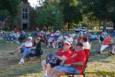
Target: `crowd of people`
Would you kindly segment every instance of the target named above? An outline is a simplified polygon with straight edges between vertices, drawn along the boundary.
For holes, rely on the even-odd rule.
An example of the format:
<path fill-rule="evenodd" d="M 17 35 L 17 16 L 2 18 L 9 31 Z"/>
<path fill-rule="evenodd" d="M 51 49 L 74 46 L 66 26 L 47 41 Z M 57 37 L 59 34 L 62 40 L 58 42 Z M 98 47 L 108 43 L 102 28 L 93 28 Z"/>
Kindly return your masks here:
<path fill-rule="evenodd" d="M 42 65 L 44 73 L 45 76 L 43 77 L 59 77 L 61 72 L 62 74 L 63 72 L 73 74 L 83 74 L 85 67 L 86 64 L 89 56 L 90 50 L 91 45 L 90 44 L 88 41 L 87 37 L 80 37 L 76 44 L 74 45 L 72 45 L 73 40 L 72 42 L 71 38 L 66 38 L 64 41 L 63 46 L 62 48 L 58 48 L 58 50 L 53 54 L 48 54 L 50 55 L 46 58 L 47 59 L 42 61 Z"/>
<path fill-rule="evenodd" d="M 91 43 L 89 42 L 91 42 L 88 37 L 88 34 L 86 33 L 79 33 L 79 35 L 76 39 L 74 33 L 73 35 L 71 34 L 72 35 L 69 34 L 68 36 L 64 36 L 63 44 L 61 48 L 58 48 L 58 49 L 55 53 L 51 54 L 49 54 L 47 58 L 45 58 L 47 59 L 42 61 L 42 66 L 44 74 L 44 77 L 61 77 L 59 76 L 63 73 L 76 74 L 81 74 L 83 75 L 84 70 L 86 66 L 90 53 Z M 110 34 L 112 33 L 106 33 L 108 32 L 104 31 L 102 32 L 98 35 L 97 39 L 99 42 L 101 46 L 99 51 L 97 52 L 101 54 L 102 54 L 102 53 L 106 48 L 111 46 L 112 45 L 111 51 L 110 52 L 111 54 L 115 54 L 114 39 L 114 35 Z"/>
<path fill-rule="evenodd" d="M 93 40 L 97 40 L 100 45 L 101 45 L 99 50 L 97 52 L 100 54 L 102 54 L 105 48 L 106 49 L 107 47 L 111 47 L 111 51 L 110 52 L 111 54 L 115 54 L 115 35 L 107 32 L 105 31 L 101 32 L 95 36 L 91 37 L 92 34 L 89 32 L 83 32 L 81 31 L 77 33 L 72 33 L 64 34 L 60 31 L 58 30 L 54 32 L 45 31 L 41 31 L 25 32 L 24 31 L 18 32 L 0 32 L 0 39 L 2 39 L 8 41 L 12 41 L 17 43 L 21 45 L 16 49 L 17 52 L 18 50 L 21 55 L 20 56 L 19 64 L 23 64 L 25 63 L 25 59 L 29 57 L 35 57 L 33 56 L 40 57 L 43 53 L 43 51 L 41 45 L 42 43 L 46 45 L 47 48 L 54 48 L 58 49 L 53 53 L 51 53 L 45 58 L 47 59 L 42 61 L 42 66 L 44 74 L 44 77 L 59 77 L 60 74 L 64 72 L 74 74 L 83 74 L 85 68 L 90 54 L 90 50 L 91 46 Z"/>

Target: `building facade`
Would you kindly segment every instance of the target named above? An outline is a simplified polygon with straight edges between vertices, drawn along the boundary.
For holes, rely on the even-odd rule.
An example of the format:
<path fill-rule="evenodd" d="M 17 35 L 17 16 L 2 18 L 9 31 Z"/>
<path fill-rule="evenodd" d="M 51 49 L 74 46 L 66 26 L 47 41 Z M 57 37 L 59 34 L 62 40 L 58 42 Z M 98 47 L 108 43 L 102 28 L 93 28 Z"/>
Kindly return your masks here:
<path fill-rule="evenodd" d="M 30 27 L 30 9 L 31 7 L 28 1 L 29 0 L 22 0 L 21 4 L 19 5 L 20 7 L 20 12 L 19 10 L 20 14 L 19 12 L 20 16 L 19 14 L 20 22 L 20 28 L 23 30 L 28 30 Z"/>

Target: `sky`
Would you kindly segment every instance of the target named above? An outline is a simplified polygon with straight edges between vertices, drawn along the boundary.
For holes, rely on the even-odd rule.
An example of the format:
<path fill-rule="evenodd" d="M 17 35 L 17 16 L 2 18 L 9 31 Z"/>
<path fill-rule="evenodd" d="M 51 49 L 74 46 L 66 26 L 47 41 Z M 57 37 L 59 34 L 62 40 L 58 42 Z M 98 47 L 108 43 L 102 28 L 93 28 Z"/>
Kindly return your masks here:
<path fill-rule="evenodd" d="M 40 6 L 39 1 L 41 0 L 28 0 L 31 6 L 33 7 Z"/>

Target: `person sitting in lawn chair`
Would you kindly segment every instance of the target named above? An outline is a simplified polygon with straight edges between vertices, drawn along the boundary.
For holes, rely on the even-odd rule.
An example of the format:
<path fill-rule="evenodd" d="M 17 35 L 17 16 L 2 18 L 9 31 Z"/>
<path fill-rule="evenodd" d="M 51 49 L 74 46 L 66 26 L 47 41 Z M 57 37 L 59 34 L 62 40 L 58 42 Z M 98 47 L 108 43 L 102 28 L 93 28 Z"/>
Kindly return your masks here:
<path fill-rule="evenodd" d="M 111 35 L 107 35 L 107 37 L 105 37 L 105 38 L 102 42 L 100 50 L 99 54 L 100 53 L 102 53 L 104 49 L 105 49 L 111 45 L 112 40 L 112 36 Z"/>
<path fill-rule="evenodd" d="M 65 74 L 76 75 L 83 75 L 86 65 L 86 60 L 87 62 L 85 53 L 83 49 L 83 44 L 82 43 L 78 43 L 76 46 L 75 51 L 74 51 L 72 56 L 68 59 L 67 58 L 66 64 L 61 65 L 54 67 L 52 71 L 49 76 L 50 77 L 61 77 L 61 75 L 65 73 Z"/>
<path fill-rule="evenodd" d="M 21 52 L 21 58 L 19 62 L 19 64 L 24 64 L 25 60 L 25 58 L 31 53 L 32 45 L 33 47 L 32 41 L 32 37 L 28 37 L 24 43 L 19 47 L 15 50 L 18 51 L 20 50 Z"/>
<path fill-rule="evenodd" d="M 65 63 L 66 63 L 66 61 L 70 56 L 71 58 L 72 52 L 70 48 L 71 48 L 71 43 L 67 41 L 65 41 L 64 44 L 63 48 L 58 50 L 55 54 L 51 55 L 48 55 L 47 59 L 42 61 L 42 66 L 44 74 L 44 77 L 48 77 L 48 76 L 52 70 L 52 68 L 53 68 L 58 65 Z"/>
<path fill-rule="evenodd" d="M 83 43 L 82 41 L 83 47 L 83 48 L 87 57 L 89 57 L 90 53 L 90 49 L 91 45 L 89 42 L 87 37 L 83 37 Z"/>
<path fill-rule="evenodd" d="M 115 36 L 113 36 L 112 41 L 112 51 L 110 53 L 114 55 L 115 55 Z"/>
<path fill-rule="evenodd" d="M 39 36 L 35 38 L 33 44 L 32 51 L 29 55 L 29 57 L 39 57 L 40 58 L 43 53 L 42 49 L 41 48 L 41 37 Z"/>

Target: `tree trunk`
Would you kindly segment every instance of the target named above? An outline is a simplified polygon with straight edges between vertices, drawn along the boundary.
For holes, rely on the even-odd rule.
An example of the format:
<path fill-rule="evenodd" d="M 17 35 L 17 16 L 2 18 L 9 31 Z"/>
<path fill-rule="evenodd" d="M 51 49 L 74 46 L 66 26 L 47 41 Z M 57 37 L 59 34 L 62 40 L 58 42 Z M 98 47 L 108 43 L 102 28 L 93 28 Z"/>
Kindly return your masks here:
<path fill-rule="evenodd" d="M 115 30 L 115 20 L 111 21 L 113 22 L 113 30 Z"/>

